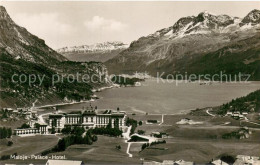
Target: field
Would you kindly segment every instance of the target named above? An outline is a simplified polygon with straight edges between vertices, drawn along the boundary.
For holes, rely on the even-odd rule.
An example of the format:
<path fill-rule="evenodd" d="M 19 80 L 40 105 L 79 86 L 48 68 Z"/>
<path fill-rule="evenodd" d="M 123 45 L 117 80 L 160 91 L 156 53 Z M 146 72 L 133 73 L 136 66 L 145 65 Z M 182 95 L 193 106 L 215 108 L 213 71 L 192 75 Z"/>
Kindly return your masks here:
<path fill-rule="evenodd" d="M 260 143 L 249 143 L 237 141 L 214 141 L 210 140 L 206 141 L 196 140 L 176 140 L 173 142 L 168 142 L 165 144 L 159 144 L 152 147 L 152 149 L 147 148 L 139 154 L 139 155 L 147 160 L 154 160 L 158 161 L 169 160 L 180 160 L 180 159 L 188 161 L 192 161 L 198 163 L 205 163 L 209 162 L 213 159 L 215 159 L 219 156 L 223 154 L 235 155 L 242 154 L 246 155 L 259 156 L 260 148 Z"/>
<path fill-rule="evenodd" d="M 66 151 L 58 153 L 54 153 L 57 155 L 65 155 L 68 159 L 77 160 L 81 160 L 85 162 L 86 163 L 99 163 L 111 164 L 115 163 L 124 164 L 128 163 L 129 164 L 136 164 L 141 162 L 137 159 L 133 159 L 128 157 L 126 153 L 127 144 L 125 143 L 123 138 L 118 138 L 103 136 L 98 136 L 98 141 L 94 143 L 91 145 L 73 145 L 69 147 Z M 120 150 L 116 149 L 117 144 L 118 145 L 122 146 Z"/>
<path fill-rule="evenodd" d="M 134 156 L 130 159 L 126 153 L 127 145 L 122 138 L 115 138 L 103 136 L 99 136 L 99 141 L 90 146 L 88 145 L 74 145 L 70 147 L 65 151 L 57 154 L 62 155 L 66 155 L 67 158 L 75 160 L 82 160 L 89 163 L 102 163 L 111 164 L 115 163 L 124 164 L 141 163 L 141 159 L 148 161 L 178 160 L 182 159 L 188 161 L 193 161 L 197 163 L 205 163 L 209 162 L 213 159 L 216 159 L 223 154 L 227 154 L 235 156 L 241 154 L 255 156 L 259 156 L 260 150 L 260 129 L 252 129 L 252 135 L 247 139 L 232 139 L 226 140 L 221 138 L 223 134 L 238 130 L 241 128 L 239 120 L 235 120 L 229 117 L 214 117 L 207 115 L 198 116 L 194 114 L 181 115 L 164 115 L 163 124 L 162 121 L 162 115 L 130 115 L 129 117 L 143 122 L 142 126 L 138 126 L 136 130 L 144 130 L 146 135 L 148 136 L 153 132 L 164 132 L 170 135 L 165 139 L 167 143 L 165 144 L 159 144 L 149 147 L 142 151 L 141 150 L 141 143 L 131 143 L 130 152 Z M 194 121 L 200 121 L 204 124 L 194 125 L 178 125 L 175 123 L 184 118 L 188 118 Z M 146 124 L 146 120 L 158 120 L 158 124 Z M 118 150 L 114 147 L 119 144 L 122 148 Z"/>
<path fill-rule="evenodd" d="M 204 111 L 197 111 L 189 114 L 167 115 L 143 115 L 145 114 L 128 115 L 129 117 L 142 122 L 143 124 L 137 127 L 136 130 L 145 130 L 145 135 L 149 136 L 153 132 L 162 132 L 167 133 L 166 144 L 159 144 L 151 146 L 141 151 L 142 143 L 132 143 L 129 151 L 133 156 L 131 159 L 126 152 L 128 145 L 123 138 L 117 138 L 105 136 L 98 136 L 98 141 L 90 145 L 74 145 L 70 146 L 63 152 L 49 154 L 48 156 L 55 155 L 65 155 L 66 159 L 75 160 L 81 160 L 86 163 L 127 164 L 141 164 L 143 159 L 147 161 L 180 160 L 192 161 L 196 163 L 209 163 L 212 159 L 216 159 L 224 154 L 228 154 L 234 156 L 242 154 L 253 156 L 260 156 L 260 126 L 255 125 L 249 128 L 252 132 L 248 139 L 223 139 L 221 135 L 239 130 L 246 123 L 227 117 L 213 117 L 208 114 Z M 1 150 L 0 155 L 7 154 L 12 154 L 16 152 L 19 154 L 36 154 L 57 144 L 58 137 L 54 136 L 37 136 L 33 137 L 14 137 L 14 144 L 11 148 L 6 146 L 7 141 L 1 140 L 0 143 Z M 175 124 L 183 118 L 189 119 L 195 122 L 202 122 L 199 124 Z M 45 163 L 47 160 L 28 160 L 26 161 L 22 161 L 22 163 Z M 157 124 L 151 124 L 147 123 L 147 120 L 157 120 Z M 16 161 L 10 160 L 5 162 L 21 163 L 21 161 Z M 115 149 L 119 144 L 122 149 Z"/>
<path fill-rule="evenodd" d="M 19 127 L 23 124 L 28 122 L 29 121 L 21 118 L 14 118 L 12 119 L 1 119 L 0 122 L 0 127 L 3 127 L 12 128 L 12 130 L 17 128 L 18 127 Z"/>
<path fill-rule="evenodd" d="M 227 154 L 235 156 L 240 154 L 255 156 L 260 156 L 260 126 L 252 125 L 252 135 L 247 139 L 232 139 L 226 140 L 221 138 L 223 134 L 239 130 L 243 126 L 251 126 L 249 125 L 229 117 L 213 117 L 202 111 L 199 112 L 179 115 L 164 115 L 164 119 L 162 124 L 144 124 L 142 126 L 138 126 L 137 130 L 139 129 L 147 131 L 145 134 L 149 136 L 153 132 L 165 132 L 170 136 L 166 139 L 167 144 L 159 144 L 149 147 L 142 151 L 141 150 L 141 144 L 132 144 L 130 151 L 134 156 L 134 157 L 143 158 L 148 161 L 178 160 L 182 159 L 188 161 L 192 161 L 198 163 L 207 163 L 214 159 L 216 159 L 223 154 Z M 144 115 L 142 116 L 130 116 L 139 121 L 145 121 L 149 119 L 155 119 L 161 121 L 162 116 Z M 190 125 L 186 124 L 184 125 L 178 125 L 175 123 L 185 118 L 187 118 L 197 122 L 202 122 L 202 124 Z"/>
<path fill-rule="evenodd" d="M 19 155 L 37 155 L 41 153 L 43 151 L 47 149 L 51 148 L 56 145 L 58 141 L 58 137 L 53 135 L 38 135 L 34 136 L 22 137 L 14 136 L 12 137 L 13 145 L 11 146 L 7 146 L 7 141 L 11 139 L 1 139 L 0 142 L 0 156 L 13 154 L 16 153 Z M 6 161 L 0 161 L 0 164 L 5 162 L 14 163 L 24 163 L 35 162 L 44 163 L 47 161 L 40 161 L 34 160 L 36 161 L 31 160 L 27 161 L 19 160 L 8 160 Z"/>

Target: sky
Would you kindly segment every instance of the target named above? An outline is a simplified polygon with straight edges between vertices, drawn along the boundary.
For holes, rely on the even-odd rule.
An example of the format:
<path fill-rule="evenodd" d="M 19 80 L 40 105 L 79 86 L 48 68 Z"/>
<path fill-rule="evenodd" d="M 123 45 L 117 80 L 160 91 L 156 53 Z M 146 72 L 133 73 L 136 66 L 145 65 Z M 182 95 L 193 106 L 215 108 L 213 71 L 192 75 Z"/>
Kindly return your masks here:
<path fill-rule="evenodd" d="M 217 2 L 179 2 L 173 2 L 165 1 L 159 2 L 152 1 L 150 2 L 146 1 L 142 2 L 132 1 L 133 2 L 101 1 L 73 1 L 75 2 L 63 1 L 58 2 L 50 1 L 33 2 L 31 1 L 20 2 L 8 1 L 1 1 L 0 4 L 4 6 L 11 17 L 17 24 L 25 28 L 30 32 L 40 38 L 44 39 L 47 45 L 55 49 L 67 46 L 77 46 L 109 41 L 121 41 L 128 44 L 137 39 L 155 32 L 156 31 L 173 25 L 176 21 L 182 17 L 196 15 L 206 10 L 215 14 L 226 14 L 231 16 L 244 17 L 253 9 L 260 9 L 260 1 L 250 2 L 225 2 L 221 1 Z"/>

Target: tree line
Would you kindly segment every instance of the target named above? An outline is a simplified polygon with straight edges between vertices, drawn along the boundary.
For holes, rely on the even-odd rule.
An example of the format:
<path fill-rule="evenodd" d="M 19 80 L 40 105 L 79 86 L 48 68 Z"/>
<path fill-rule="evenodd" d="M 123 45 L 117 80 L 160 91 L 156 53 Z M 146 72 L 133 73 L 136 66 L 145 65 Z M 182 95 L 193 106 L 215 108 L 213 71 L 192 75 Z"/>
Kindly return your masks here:
<path fill-rule="evenodd" d="M 100 127 L 102 128 L 98 128 L 90 129 L 89 131 L 94 134 L 99 135 L 107 135 L 117 137 L 122 135 L 122 131 L 120 129 L 116 128 L 106 128 Z"/>
<path fill-rule="evenodd" d="M 66 134 L 70 134 L 69 135 L 59 140 L 57 145 L 51 149 L 45 151 L 40 155 L 46 155 L 50 153 L 57 152 L 65 151 L 67 148 L 68 147 L 75 144 L 86 144 L 91 145 L 98 140 L 98 138 L 97 136 L 92 134 L 91 131 L 88 130 L 84 136 L 85 130 L 83 127 L 76 127 L 72 129 L 69 127 L 67 127 L 63 129 L 62 132 L 66 132 Z M 67 131 L 70 130 L 72 131 Z"/>
<path fill-rule="evenodd" d="M 131 86 L 135 85 L 135 83 L 140 81 L 144 81 L 144 79 L 135 78 L 131 78 L 120 76 L 113 76 L 111 79 L 111 81 L 117 84 L 122 85 L 131 85 Z"/>
<path fill-rule="evenodd" d="M 222 105 L 219 109 L 218 114 L 223 115 L 227 113 L 227 111 L 232 111 L 232 112 L 236 111 L 243 112 L 249 112 L 252 110 L 249 108 L 253 107 L 255 108 L 254 112 L 260 111 L 260 90 L 258 90 L 251 93 L 246 96 L 238 98 L 234 100 L 234 99 L 230 102 Z"/>
<path fill-rule="evenodd" d="M 51 149 L 42 152 L 42 155 L 46 155 L 50 153 L 57 152 L 65 151 L 70 145 L 79 144 L 86 144 L 91 145 L 98 140 L 98 137 L 95 135 L 105 135 L 114 136 L 116 137 L 121 135 L 122 133 L 122 131 L 118 128 L 111 128 L 111 124 L 108 124 L 108 126 L 104 128 L 98 128 L 90 129 L 86 132 L 84 128 L 85 127 L 76 127 L 72 128 L 71 126 L 67 126 L 61 130 L 62 133 L 69 136 L 67 136 L 59 140 L 57 145 Z"/>
<path fill-rule="evenodd" d="M 167 142 L 164 140 L 161 141 L 157 141 L 150 143 L 144 143 L 141 148 L 143 150 L 148 147 L 151 146 L 158 144 L 163 144 Z"/>
<path fill-rule="evenodd" d="M 11 128 L 1 127 L 0 128 L 0 139 L 10 138 L 12 134 L 12 129 Z"/>
<path fill-rule="evenodd" d="M 137 120 L 131 119 L 132 118 L 127 118 L 126 123 L 127 126 L 132 126 L 131 130 L 130 131 L 131 136 L 135 131 L 136 127 L 137 129 L 138 124 Z M 140 126 L 140 123 L 139 124 Z"/>

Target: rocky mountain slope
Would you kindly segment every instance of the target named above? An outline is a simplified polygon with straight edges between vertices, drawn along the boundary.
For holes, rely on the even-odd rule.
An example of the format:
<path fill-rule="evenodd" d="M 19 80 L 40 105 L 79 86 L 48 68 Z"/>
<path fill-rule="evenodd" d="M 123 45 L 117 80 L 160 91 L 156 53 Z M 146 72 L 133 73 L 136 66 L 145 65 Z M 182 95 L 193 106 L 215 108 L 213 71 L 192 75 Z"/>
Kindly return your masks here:
<path fill-rule="evenodd" d="M 1 107 L 29 106 L 37 100 L 37 104 L 45 104 L 61 102 L 65 100 L 68 101 L 78 101 L 86 99 L 90 99 L 92 92 L 92 87 L 97 88 L 101 86 L 105 86 L 110 84 L 109 80 L 107 80 L 107 72 L 106 68 L 103 64 L 96 62 L 85 62 L 85 63 L 69 61 L 64 57 L 46 45 L 45 41 L 30 33 L 24 28 L 17 25 L 10 17 L 3 6 L 0 6 L 0 71 L 1 89 L 0 93 Z M 95 75 L 95 81 L 82 81 L 81 78 L 85 75 L 91 78 L 92 75 Z M 31 75 L 31 84 L 28 80 Z M 23 75 L 22 80 L 19 76 Z"/>
<path fill-rule="evenodd" d="M 193 73 L 198 74 L 212 74 L 221 72 L 233 75 L 233 76 L 239 72 L 247 74 L 251 74 L 251 80 L 260 80 L 260 73 L 259 69 L 260 63 L 260 42 L 259 38 L 260 30 L 260 10 L 253 10 L 243 18 L 233 17 L 226 15 L 217 15 L 206 12 L 199 13 L 197 16 L 190 16 L 181 18 L 172 26 L 159 30 L 154 33 L 144 37 L 139 38 L 138 40 L 131 43 L 129 48 L 123 51 L 117 56 L 105 63 L 109 70 L 109 73 L 122 73 L 131 74 L 136 71 L 141 72 L 148 71 L 151 75 L 156 76 L 158 72 L 168 74 L 186 73 L 191 74 Z"/>
<path fill-rule="evenodd" d="M 66 47 L 58 49 L 57 52 L 63 55 L 70 60 L 75 61 L 91 61 L 104 62 L 114 57 L 120 53 L 120 52 L 128 47 L 128 45 L 123 43 L 124 42 L 113 41 L 115 42 L 109 42 L 99 43 L 91 45 L 84 45 L 80 46 Z"/>
<path fill-rule="evenodd" d="M 55 62 L 66 61 L 67 59 L 62 56 L 55 51 L 48 47 L 43 40 L 32 34 L 28 32 L 25 28 L 21 27 L 14 22 L 10 17 L 3 6 L 0 6 L 0 28 L 0 44 L 1 48 L 3 48 L 13 57 L 11 58 L 20 59 L 20 58 L 25 60 L 36 63 L 42 63 L 42 64 L 51 62 Z"/>

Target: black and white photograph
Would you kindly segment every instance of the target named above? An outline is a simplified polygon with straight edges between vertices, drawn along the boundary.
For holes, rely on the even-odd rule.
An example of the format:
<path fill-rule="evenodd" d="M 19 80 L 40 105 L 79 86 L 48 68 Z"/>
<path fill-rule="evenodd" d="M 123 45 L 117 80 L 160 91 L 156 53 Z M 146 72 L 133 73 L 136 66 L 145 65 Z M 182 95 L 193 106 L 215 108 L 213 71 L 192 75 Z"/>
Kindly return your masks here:
<path fill-rule="evenodd" d="M 76 0 L 44 0 L 40 1 L 26 0 L 13 1 L 1 0 L 0 5 L 0 165 L 86 165 L 90 164 L 131 165 L 260 165 L 260 1 L 158 1 Z"/>

